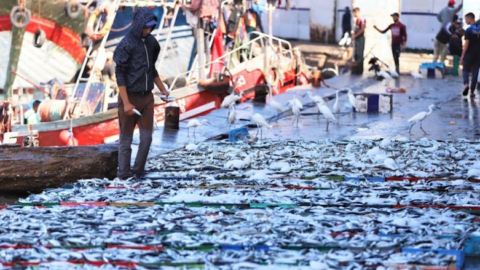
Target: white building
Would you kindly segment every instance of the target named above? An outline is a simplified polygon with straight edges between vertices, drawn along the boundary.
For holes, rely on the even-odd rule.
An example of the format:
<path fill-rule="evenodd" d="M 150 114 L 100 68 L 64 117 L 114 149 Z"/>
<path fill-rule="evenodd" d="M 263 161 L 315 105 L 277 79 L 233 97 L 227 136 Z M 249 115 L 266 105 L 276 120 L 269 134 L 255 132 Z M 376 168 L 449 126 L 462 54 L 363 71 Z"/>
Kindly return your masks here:
<path fill-rule="evenodd" d="M 367 39 L 366 52 L 375 45 L 380 47 L 383 43 L 390 44 L 390 33 L 382 34 L 378 33 L 372 26 L 376 25 L 382 29 L 386 28 L 392 21 L 390 14 L 394 12 L 400 13 L 402 22 L 407 26 L 408 39 L 407 47 L 413 49 L 428 49 L 433 50 L 433 41 L 440 28 L 440 24 L 437 19 L 437 15 L 443 8 L 447 6 L 448 0 L 290 0 L 292 9 L 287 11 L 283 8 L 278 9 L 274 12 L 273 25 L 273 34 L 280 37 L 315 41 L 326 43 L 338 42 L 341 37 L 341 21 L 345 7 L 360 7 L 362 13 L 367 20 L 367 26 L 366 35 Z M 463 13 L 472 12 L 480 17 L 480 2 L 476 0 L 463 0 L 464 6 L 458 15 L 463 17 Z M 265 26 L 268 22 L 267 13 L 263 14 L 262 21 Z M 457 5 L 463 1 L 457 0 Z"/>

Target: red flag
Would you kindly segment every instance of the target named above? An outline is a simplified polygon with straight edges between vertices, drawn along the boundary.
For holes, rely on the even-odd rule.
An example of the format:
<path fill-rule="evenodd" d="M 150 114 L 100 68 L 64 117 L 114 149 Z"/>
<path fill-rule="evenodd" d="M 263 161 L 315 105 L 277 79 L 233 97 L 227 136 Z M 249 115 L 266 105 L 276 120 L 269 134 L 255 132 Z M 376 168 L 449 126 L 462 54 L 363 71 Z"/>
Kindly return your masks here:
<path fill-rule="evenodd" d="M 223 34 L 221 30 L 217 28 L 214 38 L 213 45 L 212 44 L 211 60 L 212 62 L 218 59 L 225 54 L 225 52 Z M 213 75 L 213 72 L 219 72 L 219 73 L 223 71 L 225 58 L 221 58 L 220 62 L 214 63 L 211 65 L 210 74 L 210 79 Z"/>

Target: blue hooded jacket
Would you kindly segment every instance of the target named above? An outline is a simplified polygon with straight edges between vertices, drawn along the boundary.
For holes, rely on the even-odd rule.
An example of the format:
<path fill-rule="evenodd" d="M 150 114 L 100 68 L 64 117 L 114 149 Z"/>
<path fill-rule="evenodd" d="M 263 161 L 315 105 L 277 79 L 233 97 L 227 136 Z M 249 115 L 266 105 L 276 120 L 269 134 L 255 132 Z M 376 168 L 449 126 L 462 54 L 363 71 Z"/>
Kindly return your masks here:
<path fill-rule="evenodd" d="M 141 36 L 143 28 L 147 22 L 153 20 L 158 21 L 152 11 L 145 7 L 139 9 L 135 12 L 131 29 L 129 33 L 123 38 L 115 49 L 113 59 L 116 64 L 115 70 L 118 86 L 126 86 L 127 92 L 139 93 L 146 92 L 151 92 L 154 87 L 154 78 L 159 76 L 155 66 L 160 50 L 160 46 L 156 39 L 150 33 L 143 41 Z"/>

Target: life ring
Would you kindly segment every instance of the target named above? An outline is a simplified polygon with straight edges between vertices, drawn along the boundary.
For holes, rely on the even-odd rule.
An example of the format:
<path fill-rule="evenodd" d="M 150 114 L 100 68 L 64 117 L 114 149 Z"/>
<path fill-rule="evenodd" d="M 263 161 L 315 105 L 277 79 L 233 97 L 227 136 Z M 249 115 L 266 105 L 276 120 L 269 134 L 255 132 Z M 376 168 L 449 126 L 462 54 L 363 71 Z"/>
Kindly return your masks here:
<path fill-rule="evenodd" d="M 26 8 L 22 8 L 24 9 L 20 11 L 18 6 L 16 6 L 12 8 L 10 15 L 10 20 L 12 24 L 13 25 L 18 28 L 25 28 L 29 23 L 31 19 L 31 11 Z"/>
<path fill-rule="evenodd" d="M 33 44 L 35 47 L 40 48 L 42 47 L 46 40 L 46 36 L 45 31 L 39 28 L 35 33 L 34 35 Z"/>
<path fill-rule="evenodd" d="M 81 11 L 80 4 L 76 3 L 75 6 L 71 1 L 67 3 L 65 9 L 68 17 L 72 18 L 73 19 L 77 18 L 80 14 Z M 75 10 L 73 9 L 76 8 Z"/>
<path fill-rule="evenodd" d="M 108 32 L 111 28 L 113 24 L 113 21 L 108 14 L 108 9 L 96 9 L 90 16 L 87 23 L 86 33 L 92 41 L 97 41 L 102 39 Z M 102 29 L 97 32 L 94 31 L 96 21 L 98 16 L 103 13 L 107 14 L 107 18 L 105 23 L 102 28 Z"/>
<path fill-rule="evenodd" d="M 267 83 L 273 87 L 277 86 L 281 78 L 280 72 L 279 72 L 278 68 L 272 66 L 268 68 L 267 68 L 263 75 L 264 75 L 264 79 L 266 83 Z M 270 71 L 273 71 L 275 75 L 275 79 L 272 81 L 270 78 Z"/>

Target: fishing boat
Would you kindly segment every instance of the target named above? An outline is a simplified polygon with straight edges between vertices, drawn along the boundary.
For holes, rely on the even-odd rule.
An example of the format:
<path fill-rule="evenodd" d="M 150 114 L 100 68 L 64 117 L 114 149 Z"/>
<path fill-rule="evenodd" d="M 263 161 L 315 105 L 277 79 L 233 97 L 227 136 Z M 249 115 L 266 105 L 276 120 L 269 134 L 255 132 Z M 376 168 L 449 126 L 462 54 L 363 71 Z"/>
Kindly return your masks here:
<path fill-rule="evenodd" d="M 205 63 L 195 60 L 202 57 L 190 56 L 188 69 L 181 73 L 182 67 L 175 71 L 176 76 L 170 76 L 169 94 L 176 99 L 167 103 L 156 95 L 154 120 L 160 127 L 165 121 L 165 106 L 179 106 L 179 121 L 203 115 L 220 108 L 223 99 L 230 89 L 243 96 L 241 101 L 254 98 L 256 85 L 270 83 L 274 95 L 279 94 L 296 85 L 308 83 L 309 75 L 298 50 L 294 50 L 289 42 L 263 33 L 253 32 L 249 41 Z M 69 97 L 64 100 L 49 100 L 51 110 L 61 115 L 62 119 L 31 125 L 16 124 L 12 123 L 11 130 L 3 135 L 5 144 L 15 142 L 21 144 L 28 138 L 28 142 L 41 146 L 86 145 L 96 145 L 116 141 L 119 133 L 117 109 L 109 105 L 107 94 L 102 83 L 91 76 L 82 84 L 78 79 L 76 84 L 71 86 Z M 177 5 L 171 6 L 174 15 L 166 9 L 163 2 L 160 27 L 154 35 L 162 36 L 165 31 L 163 48 L 170 53 L 174 50 L 172 43 L 175 34 L 173 27 L 180 25 L 185 29 L 184 18 Z M 112 48 L 123 33 L 118 31 L 109 38 L 113 31 L 109 31 L 102 36 L 99 48 Z M 168 64 L 167 53 L 163 53 L 155 65 L 161 74 L 166 69 L 165 73 L 172 72 L 172 65 Z M 128 25 L 125 21 L 126 16 L 119 16 L 123 21 L 117 22 L 117 19 L 112 23 L 113 27 L 124 25 L 122 31 L 128 31 Z M 211 43 L 222 43 L 220 34 L 213 33 Z M 174 20 L 163 30 L 165 20 L 179 17 L 181 18 L 177 24 Z M 86 52 L 87 57 L 92 53 L 92 45 Z M 221 85 L 213 90 L 211 85 Z M 23 119 L 22 115 L 18 114 L 17 119 Z M 204 74 L 211 74 L 208 80 Z M 190 46 L 188 41 L 184 48 Z M 82 71 L 86 65 L 84 60 Z M 119 11 L 115 9 L 117 16 Z M 129 7 L 127 2 L 124 6 Z"/>

